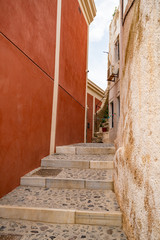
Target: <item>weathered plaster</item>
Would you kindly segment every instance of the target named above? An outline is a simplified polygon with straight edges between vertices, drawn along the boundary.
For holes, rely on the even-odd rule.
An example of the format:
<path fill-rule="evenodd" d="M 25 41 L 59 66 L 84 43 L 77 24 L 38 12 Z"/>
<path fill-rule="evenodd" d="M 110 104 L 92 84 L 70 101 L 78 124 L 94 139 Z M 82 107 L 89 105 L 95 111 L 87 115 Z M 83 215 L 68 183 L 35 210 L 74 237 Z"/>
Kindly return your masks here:
<path fill-rule="evenodd" d="M 129 239 L 144 240 L 160 240 L 160 148 L 160 82 L 159 78 L 160 74 L 160 52 L 159 48 L 160 40 L 160 4 L 159 0 L 136 0 L 127 16 L 121 32 L 122 36 L 122 41 L 121 46 L 123 46 L 122 52 L 120 80 L 121 106 L 121 113 L 116 144 L 117 151 L 115 157 L 115 164 L 116 172 L 114 177 L 115 183 L 115 190 L 124 218 L 124 227 Z"/>
<path fill-rule="evenodd" d="M 109 28 L 109 57 L 108 55 L 109 69 L 112 65 L 113 69 L 113 72 L 116 74 L 119 70 L 119 61 L 115 55 L 115 44 L 118 38 L 119 38 L 120 30 L 120 14 L 119 9 L 118 9 L 115 14 Z M 112 82 L 108 81 L 109 96 L 109 100 L 108 105 L 109 103 L 109 115 L 113 114 L 111 112 L 110 103 L 113 102 L 114 106 L 114 114 L 115 112 L 114 119 L 114 127 L 112 128 L 111 122 L 112 124 L 112 120 L 110 117 L 109 141 L 113 143 L 116 138 L 119 119 L 118 108 L 118 103 L 117 98 L 120 94 L 120 79 L 116 77 L 115 80 L 115 82 Z M 109 76 L 109 71 L 108 73 L 108 78 Z"/>

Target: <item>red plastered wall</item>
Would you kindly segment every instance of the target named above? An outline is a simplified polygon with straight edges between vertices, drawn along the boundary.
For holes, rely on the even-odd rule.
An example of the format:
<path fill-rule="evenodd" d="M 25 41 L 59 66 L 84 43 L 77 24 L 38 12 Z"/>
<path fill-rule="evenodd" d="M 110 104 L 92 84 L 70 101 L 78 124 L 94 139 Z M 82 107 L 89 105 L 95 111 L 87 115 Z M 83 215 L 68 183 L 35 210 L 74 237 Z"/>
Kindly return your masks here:
<path fill-rule="evenodd" d="M 85 113 L 84 108 L 69 95 L 61 88 L 59 87 L 58 105 L 57 122 L 56 143 L 57 146 L 62 145 L 66 145 L 75 143 L 84 142 L 84 123 Z"/>
<path fill-rule="evenodd" d="M 40 165 L 40 159 L 49 154 L 50 142 L 53 92 L 53 85 L 55 58 L 56 32 L 57 4 L 57 0 L 15 0 L 0 0 L 0 30 L 4 35 L 0 35 L 0 125 L 0 162 L 1 166 L 0 171 L 0 197 L 10 191 L 18 185 L 20 181 L 20 177 Z"/>
<path fill-rule="evenodd" d="M 93 123 L 93 96 L 89 94 L 87 94 L 87 104 L 88 108 L 87 113 L 87 142 L 90 143 L 92 142 L 92 131 L 93 125 L 92 127 Z M 89 123 L 90 127 L 88 129 L 88 125 Z"/>
<path fill-rule="evenodd" d="M 51 121 L 53 85 L 53 81 L 36 66 L 13 45 L 5 38 L 0 33 L 0 111 L 0 186 L 0 197 L 7 193 L 20 184 L 20 177 L 40 165 L 41 158 L 49 154 Z"/>
<path fill-rule="evenodd" d="M 0 0 L 0 31 L 8 37 L 12 41 L 45 71 L 54 78 L 55 54 L 56 32 L 57 5 L 57 0 Z"/>
<path fill-rule="evenodd" d="M 102 103 L 99 99 L 95 98 L 95 112 L 99 110 L 102 104 Z M 97 106 L 97 107 L 96 108 L 96 106 Z"/>
<path fill-rule="evenodd" d="M 81 11 L 77 0 L 62 0 L 62 16 L 61 25 L 60 58 L 60 66 L 59 85 L 62 87 L 59 87 L 58 109 L 57 124 L 56 141 L 56 145 L 61 145 L 75 143 L 84 141 L 84 126 L 85 102 L 86 80 L 86 71 L 87 49 L 87 35 L 88 27 L 83 15 Z"/>

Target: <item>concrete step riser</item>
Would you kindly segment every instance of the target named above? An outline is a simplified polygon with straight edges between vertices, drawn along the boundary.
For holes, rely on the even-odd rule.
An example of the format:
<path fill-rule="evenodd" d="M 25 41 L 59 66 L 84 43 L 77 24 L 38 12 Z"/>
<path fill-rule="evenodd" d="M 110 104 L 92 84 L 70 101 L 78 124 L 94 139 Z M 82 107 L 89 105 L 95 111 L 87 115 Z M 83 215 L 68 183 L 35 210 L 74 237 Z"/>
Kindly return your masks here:
<path fill-rule="evenodd" d="M 74 168 L 85 169 L 89 169 L 90 167 L 90 162 L 88 161 L 77 161 L 61 160 L 42 160 L 41 162 L 41 166 L 44 167 L 62 168 Z"/>
<path fill-rule="evenodd" d="M 59 188 L 64 189 L 62 188 L 73 189 L 85 189 L 104 190 L 113 190 L 113 181 L 97 181 L 77 179 L 57 179 L 34 177 L 22 177 L 21 180 L 21 185 L 24 186 L 33 186 L 40 187 L 55 188 Z"/>
<path fill-rule="evenodd" d="M 115 152 L 115 148 L 89 148 L 85 147 L 87 148 L 77 148 L 76 154 L 79 155 L 101 155 L 110 154 L 114 154 Z"/>
<path fill-rule="evenodd" d="M 96 225 L 117 226 L 122 226 L 122 216 L 121 212 L 99 212 L 83 211 L 58 209 L 36 208 L 19 207 L 15 206 L 0 206 L 0 217 L 2 218 L 17 219 L 33 221 L 37 221 L 49 223 L 64 224 L 85 224 Z"/>
<path fill-rule="evenodd" d="M 91 161 L 90 164 L 90 168 L 93 169 L 114 169 L 114 162 L 112 161 Z"/>
<path fill-rule="evenodd" d="M 114 164 L 113 161 L 78 161 L 60 160 L 42 160 L 41 162 L 41 166 L 44 167 L 62 168 L 70 168 L 87 169 L 112 169 L 114 168 Z"/>
<path fill-rule="evenodd" d="M 119 213 L 112 212 L 108 213 L 104 212 L 86 212 L 78 211 L 80 212 L 76 212 L 76 223 L 79 224 L 99 225 L 114 226 L 122 226 L 122 215 L 119 211 Z"/>
<path fill-rule="evenodd" d="M 64 154 L 81 155 L 100 155 L 113 154 L 115 153 L 115 149 L 114 147 L 110 147 L 104 148 L 106 147 L 100 148 L 96 147 L 92 148 L 94 147 L 67 147 L 61 146 L 63 147 L 56 147 L 56 153 L 59 154 Z"/>

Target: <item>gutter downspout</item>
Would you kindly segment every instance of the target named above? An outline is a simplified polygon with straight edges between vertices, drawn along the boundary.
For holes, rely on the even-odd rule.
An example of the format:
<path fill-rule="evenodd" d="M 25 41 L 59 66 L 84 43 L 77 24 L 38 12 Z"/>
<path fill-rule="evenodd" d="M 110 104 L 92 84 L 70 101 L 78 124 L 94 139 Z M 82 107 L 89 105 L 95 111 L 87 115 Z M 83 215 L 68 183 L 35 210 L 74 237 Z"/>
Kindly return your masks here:
<path fill-rule="evenodd" d="M 59 71 L 60 53 L 60 44 L 61 26 L 61 18 L 62 4 L 62 0 L 57 0 L 57 18 L 56 35 L 56 43 L 55 60 L 55 65 L 54 88 L 53 97 L 52 114 L 51 131 L 50 148 L 50 154 L 55 152 L 55 148 L 56 132 L 57 114 L 58 96 L 59 75 Z"/>
<path fill-rule="evenodd" d="M 88 74 L 88 63 L 89 49 L 89 25 L 86 27 L 88 27 L 87 34 L 88 35 L 87 38 L 87 55 L 86 70 L 87 68 L 86 73 L 86 92 L 85 96 L 86 94 L 85 99 L 85 113 L 84 128 L 84 143 L 88 142 L 87 141 L 87 88 Z"/>

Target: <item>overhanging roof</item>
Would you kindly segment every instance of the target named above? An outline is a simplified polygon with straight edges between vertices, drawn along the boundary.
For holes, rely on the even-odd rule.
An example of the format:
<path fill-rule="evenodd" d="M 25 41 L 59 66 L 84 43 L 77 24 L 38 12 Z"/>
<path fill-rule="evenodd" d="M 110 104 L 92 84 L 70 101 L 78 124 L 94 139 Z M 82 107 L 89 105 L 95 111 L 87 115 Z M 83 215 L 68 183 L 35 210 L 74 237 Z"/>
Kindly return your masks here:
<path fill-rule="evenodd" d="M 105 91 L 98 86 L 90 80 L 88 78 L 87 83 L 87 88 L 89 88 L 98 95 L 102 98 L 104 97 L 104 95 Z"/>

